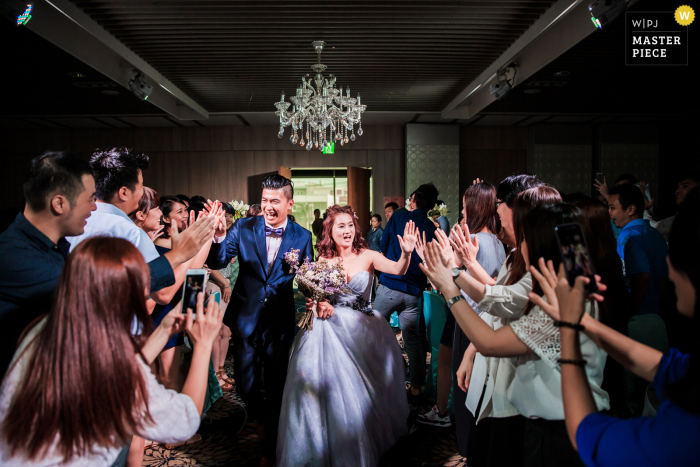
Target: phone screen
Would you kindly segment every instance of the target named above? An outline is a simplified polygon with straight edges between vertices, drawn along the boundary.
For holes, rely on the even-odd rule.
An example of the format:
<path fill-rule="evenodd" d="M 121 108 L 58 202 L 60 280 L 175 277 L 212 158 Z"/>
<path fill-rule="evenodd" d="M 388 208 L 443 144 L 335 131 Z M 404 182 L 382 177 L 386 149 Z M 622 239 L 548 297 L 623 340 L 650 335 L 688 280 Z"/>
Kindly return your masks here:
<path fill-rule="evenodd" d="M 187 313 L 187 309 L 191 309 L 194 314 L 196 311 L 197 293 L 204 292 L 203 288 L 205 279 L 205 273 L 199 273 L 193 274 L 187 273 L 183 289 L 182 308 L 182 313 Z"/>
<path fill-rule="evenodd" d="M 597 291 L 597 286 L 594 275 L 594 270 L 581 225 L 577 223 L 559 225 L 555 227 L 555 231 L 567 277 L 569 284 L 573 286 L 577 277 L 582 275 L 589 278 L 590 282 L 586 286 L 587 293 L 593 293 Z"/>
<path fill-rule="evenodd" d="M 597 173 L 596 174 L 596 178 L 599 182 L 603 183 L 604 181 L 605 176 L 604 173 L 600 172 L 599 172 Z"/>

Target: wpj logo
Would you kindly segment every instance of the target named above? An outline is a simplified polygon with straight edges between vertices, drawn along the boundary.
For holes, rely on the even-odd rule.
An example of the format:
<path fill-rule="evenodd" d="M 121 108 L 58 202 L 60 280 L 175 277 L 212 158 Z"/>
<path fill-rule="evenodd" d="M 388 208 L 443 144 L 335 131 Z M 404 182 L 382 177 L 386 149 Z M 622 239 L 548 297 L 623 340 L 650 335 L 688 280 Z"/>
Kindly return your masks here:
<path fill-rule="evenodd" d="M 694 17 L 692 10 L 682 10 L 683 6 L 675 12 L 671 11 L 667 12 L 625 12 L 626 65 L 679 66 L 688 65 L 689 60 L 688 39 L 688 27 L 681 24 L 691 22 Z"/>

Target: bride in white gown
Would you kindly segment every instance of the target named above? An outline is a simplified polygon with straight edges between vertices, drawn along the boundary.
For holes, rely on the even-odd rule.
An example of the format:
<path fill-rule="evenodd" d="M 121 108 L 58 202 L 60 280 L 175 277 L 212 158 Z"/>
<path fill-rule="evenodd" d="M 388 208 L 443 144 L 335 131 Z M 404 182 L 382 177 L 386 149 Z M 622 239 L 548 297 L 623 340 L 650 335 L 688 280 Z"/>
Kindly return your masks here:
<path fill-rule="evenodd" d="M 312 330 L 300 330 L 292 348 L 282 405 L 277 446 L 277 467 L 302 467 L 331 466 L 370 467 L 378 465 L 379 457 L 407 432 L 408 406 L 405 385 L 403 358 L 394 334 L 386 320 L 369 306 L 374 269 L 398 275 L 405 275 L 417 238 L 417 231 L 412 222 L 407 225 L 403 237 L 398 237 L 404 254 L 396 263 L 369 249 L 361 234 L 353 210 L 348 206 L 336 206 L 329 208 L 318 248 L 319 254 L 330 262 L 343 264 L 352 293 L 332 296 L 329 302 L 321 302 L 318 307 L 318 319 L 314 319 Z"/>

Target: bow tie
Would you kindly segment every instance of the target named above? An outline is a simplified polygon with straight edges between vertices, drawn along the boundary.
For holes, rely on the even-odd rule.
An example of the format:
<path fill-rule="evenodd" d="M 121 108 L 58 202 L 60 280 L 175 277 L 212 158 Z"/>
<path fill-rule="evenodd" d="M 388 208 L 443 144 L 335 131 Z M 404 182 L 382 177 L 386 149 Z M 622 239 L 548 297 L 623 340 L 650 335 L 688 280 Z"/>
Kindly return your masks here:
<path fill-rule="evenodd" d="M 284 233 L 284 229 L 282 228 L 273 228 L 269 226 L 265 225 L 265 234 L 266 236 L 270 236 L 272 235 L 277 237 L 281 237 Z"/>

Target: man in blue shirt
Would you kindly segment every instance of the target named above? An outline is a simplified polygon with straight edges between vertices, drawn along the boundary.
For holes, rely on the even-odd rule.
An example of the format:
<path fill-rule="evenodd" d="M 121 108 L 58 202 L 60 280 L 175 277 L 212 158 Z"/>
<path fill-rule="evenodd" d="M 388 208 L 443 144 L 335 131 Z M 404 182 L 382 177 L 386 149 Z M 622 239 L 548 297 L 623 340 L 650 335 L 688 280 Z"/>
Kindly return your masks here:
<path fill-rule="evenodd" d="M 428 281 L 419 266 L 421 260 L 414 250 L 407 273 L 403 276 L 381 273 L 374 307 L 388 322 L 393 311 L 398 312 L 404 342 L 409 362 L 410 381 L 411 385 L 408 391 L 409 396 L 416 397 L 421 395 L 426 373 L 425 363 L 426 357 L 424 343 L 426 337 L 422 295 Z M 381 250 L 389 260 L 396 261 L 401 257 L 402 251 L 398 241 L 398 235 L 403 232 L 407 223 L 412 219 L 421 234 L 425 232 L 427 242 L 434 240 L 435 225 L 427 215 L 428 210 L 434 206 L 438 196 L 438 191 L 432 183 L 421 185 L 410 197 L 411 211 L 395 211 L 387 224 L 380 243 Z"/>
<path fill-rule="evenodd" d="M 24 209 L 6 231 L 0 235 L 0 333 L 0 375 L 4 375 L 12 358 L 23 330 L 35 319 L 49 311 L 52 304 L 53 292 L 57 285 L 70 247 L 63 237 L 82 233 L 87 219 L 95 208 L 95 184 L 88 163 L 72 155 L 61 152 L 48 152 L 32 161 L 30 172 L 23 187 L 26 204 Z"/>
<path fill-rule="evenodd" d="M 638 315 L 647 314 L 659 314 L 661 301 L 668 277 L 668 267 L 666 261 L 667 245 L 662 235 L 650 225 L 649 221 L 642 218 L 644 210 L 644 198 L 640 188 L 630 184 L 617 185 L 610 190 L 608 199 L 609 203 L 608 207 L 611 218 L 615 226 L 622 229 L 617 238 L 617 251 L 623 262 L 624 273 L 628 281 L 631 301 L 631 312 Z"/>

